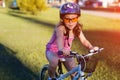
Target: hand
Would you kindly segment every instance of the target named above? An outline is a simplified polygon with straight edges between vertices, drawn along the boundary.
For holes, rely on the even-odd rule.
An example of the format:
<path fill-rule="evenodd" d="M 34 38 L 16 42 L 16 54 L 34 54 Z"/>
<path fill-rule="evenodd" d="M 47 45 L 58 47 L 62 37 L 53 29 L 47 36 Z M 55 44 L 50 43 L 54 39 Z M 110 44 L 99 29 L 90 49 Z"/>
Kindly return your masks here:
<path fill-rule="evenodd" d="M 99 50 L 99 47 L 98 46 L 94 46 L 91 50 L 90 48 L 90 52 L 95 52 Z"/>
<path fill-rule="evenodd" d="M 63 55 L 66 56 L 70 55 L 70 51 L 65 49 L 61 50 L 63 51 Z"/>

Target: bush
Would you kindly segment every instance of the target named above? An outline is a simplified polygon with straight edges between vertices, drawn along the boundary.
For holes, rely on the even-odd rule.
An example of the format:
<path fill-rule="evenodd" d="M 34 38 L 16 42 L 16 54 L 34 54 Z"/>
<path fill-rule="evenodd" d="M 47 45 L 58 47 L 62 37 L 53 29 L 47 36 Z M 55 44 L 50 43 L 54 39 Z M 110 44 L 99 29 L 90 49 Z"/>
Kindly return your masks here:
<path fill-rule="evenodd" d="M 36 11 L 41 11 L 46 9 L 46 4 L 45 0 L 17 0 L 18 5 L 20 9 L 31 13 L 32 14 L 36 14 L 38 12 Z"/>
<path fill-rule="evenodd" d="M 12 2 L 14 1 L 12 0 L 5 0 L 5 3 L 7 7 L 10 7 Z"/>

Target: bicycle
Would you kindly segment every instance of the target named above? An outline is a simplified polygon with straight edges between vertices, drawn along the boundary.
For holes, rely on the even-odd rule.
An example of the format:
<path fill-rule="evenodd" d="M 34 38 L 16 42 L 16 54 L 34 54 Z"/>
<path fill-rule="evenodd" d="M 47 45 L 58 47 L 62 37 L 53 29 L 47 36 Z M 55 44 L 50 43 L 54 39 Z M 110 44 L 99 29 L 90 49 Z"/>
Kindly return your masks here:
<path fill-rule="evenodd" d="M 56 71 L 55 75 L 57 79 L 58 80 L 63 80 L 72 74 L 76 72 L 76 74 L 73 78 L 73 80 L 88 80 L 86 79 L 92 75 L 92 73 L 86 73 L 84 72 L 86 67 L 86 63 L 89 58 L 89 57 L 102 51 L 104 48 L 99 48 L 99 50 L 95 51 L 91 51 L 87 54 L 86 55 L 82 55 L 76 52 L 71 51 L 69 57 L 73 57 L 77 59 L 76 60 L 78 63 L 78 65 L 70 71 L 66 73 L 63 73 L 62 64 L 61 65 L 62 61 L 59 60 L 58 66 L 58 70 Z M 44 65 L 40 72 L 40 76 L 39 79 L 42 80 L 47 80 L 48 76 L 49 76 L 48 73 L 48 66 L 50 65 L 47 64 L 45 65 Z M 59 55 L 61 55 L 60 53 Z"/>

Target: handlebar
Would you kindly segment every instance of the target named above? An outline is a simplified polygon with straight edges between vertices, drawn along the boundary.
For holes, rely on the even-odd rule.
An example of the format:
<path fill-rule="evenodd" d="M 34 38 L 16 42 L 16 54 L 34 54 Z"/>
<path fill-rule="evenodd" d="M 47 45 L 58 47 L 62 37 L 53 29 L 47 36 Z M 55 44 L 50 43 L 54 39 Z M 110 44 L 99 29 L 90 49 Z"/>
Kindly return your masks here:
<path fill-rule="evenodd" d="M 97 54 L 101 52 L 101 51 L 105 49 L 103 48 L 99 48 L 98 50 L 92 51 L 88 51 L 90 52 L 84 55 L 81 54 L 80 56 L 77 52 L 70 52 L 70 57 L 72 54 L 74 58 L 75 57 L 77 60 L 78 64 L 80 64 L 85 67 L 82 67 L 82 70 L 85 71 L 87 65 L 87 61 L 89 61 L 89 57 L 95 54 Z"/>
<path fill-rule="evenodd" d="M 84 56 L 84 57 L 88 57 L 93 55 L 96 54 L 97 54 L 103 50 L 105 49 L 103 48 L 99 48 L 99 49 L 94 51 L 90 51 L 89 53 Z"/>
<path fill-rule="evenodd" d="M 85 55 L 77 53 L 78 52 L 70 51 L 70 55 L 67 57 L 75 57 L 77 60 L 78 64 L 81 64 L 82 66 L 82 62 L 84 66 L 82 70 L 85 71 L 86 67 L 86 63 L 89 59 L 89 57 L 95 54 L 97 54 L 101 52 L 101 51 L 105 49 L 103 48 L 99 48 L 99 49 L 94 51 L 93 49 L 93 51 L 89 51 L 89 53 L 85 54 Z M 58 51 L 58 55 L 63 55 L 63 52 L 62 51 Z M 66 61 L 64 60 L 66 59 L 62 60 L 60 61 Z"/>
<path fill-rule="evenodd" d="M 85 57 L 89 57 L 95 54 L 97 54 L 103 50 L 105 49 L 103 48 L 98 48 L 100 49 L 93 51 L 95 50 L 90 51 L 92 50 L 88 51 L 90 52 L 83 56 Z M 70 56 L 74 56 L 79 54 L 78 53 L 73 51 L 70 51 Z M 63 52 L 62 51 L 58 51 L 58 55 L 63 55 Z"/>

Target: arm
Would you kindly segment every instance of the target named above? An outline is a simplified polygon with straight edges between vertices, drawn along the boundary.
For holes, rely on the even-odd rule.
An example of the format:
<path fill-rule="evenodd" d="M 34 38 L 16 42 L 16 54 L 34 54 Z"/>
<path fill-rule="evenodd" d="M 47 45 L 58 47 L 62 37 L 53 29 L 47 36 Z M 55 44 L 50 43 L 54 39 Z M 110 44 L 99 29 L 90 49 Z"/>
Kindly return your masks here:
<path fill-rule="evenodd" d="M 63 52 L 63 56 L 64 54 L 65 56 L 70 54 L 70 52 L 65 49 L 64 48 L 64 36 L 65 30 L 64 26 L 58 26 L 60 27 L 56 27 L 56 32 L 57 40 L 58 50 Z"/>
<path fill-rule="evenodd" d="M 64 48 L 64 44 L 63 40 L 64 36 L 64 31 L 62 26 L 58 26 L 60 27 L 56 27 L 55 31 L 56 29 L 56 34 L 57 40 L 58 50 L 62 50 Z"/>
<path fill-rule="evenodd" d="M 82 31 L 81 30 L 79 37 L 79 39 L 83 45 L 89 49 L 92 49 L 93 47 L 91 43 L 86 39 Z"/>

